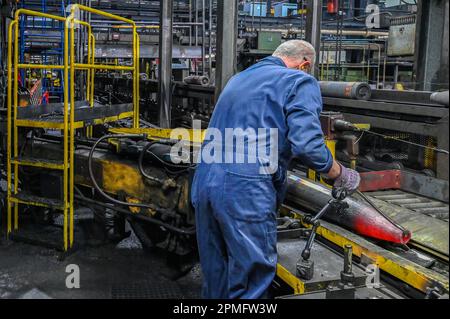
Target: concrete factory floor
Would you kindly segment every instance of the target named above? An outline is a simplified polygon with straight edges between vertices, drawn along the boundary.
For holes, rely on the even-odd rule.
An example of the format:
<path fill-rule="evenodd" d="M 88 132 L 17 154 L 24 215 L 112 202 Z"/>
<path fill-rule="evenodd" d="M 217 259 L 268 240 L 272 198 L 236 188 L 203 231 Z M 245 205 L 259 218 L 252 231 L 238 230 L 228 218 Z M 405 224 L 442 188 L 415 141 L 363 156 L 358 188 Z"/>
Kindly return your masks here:
<path fill-rule="evenodd" d="M 105 245 L 97 247 L 84 247 L 67 256 L 62 262 L 58 260 L 58 253 L 54 250 L 12 241 L 0 240 L 0 298 L 62 298 L 66 299 L 131 298 L 199 298 L 201 286 L 201 273 L 198 265 L 185 276 L 176 280 L 170 279 L 175 276 L 176 272 L 168 268 L 164 257 L 159 253 L 150 253 L 143 250 L 137 238 L 133 235 L 117 245 Z M 80 289 L 66 289 L 66 265 L 77 264 L 80 270 Z"/>

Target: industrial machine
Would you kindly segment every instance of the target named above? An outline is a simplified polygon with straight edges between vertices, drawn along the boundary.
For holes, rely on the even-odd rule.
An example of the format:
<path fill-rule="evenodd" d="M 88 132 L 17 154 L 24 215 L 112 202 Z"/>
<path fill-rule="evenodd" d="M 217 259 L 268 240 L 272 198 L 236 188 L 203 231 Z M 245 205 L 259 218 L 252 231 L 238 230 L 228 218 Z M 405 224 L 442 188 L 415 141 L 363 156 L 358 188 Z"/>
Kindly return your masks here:
<path fill-rule="evenodd" d="M 448 262 L 447 222 L 417 212 L 409 216 L 411 210 L 388 207 L 379 204 L 378 199 L 369 194 L 371 200 L 357 194 L 345 200 L 345 205 L 338 207 L 331 201 L 331 209 L 322 215 L 332 198 L 330 189 L 322 183 L 317 175 L 313 182 L 298 168 L 293 168 L 288 178 L 289 186 L 287 201 L 280 213 L 278 278 L 274 283 L 275 295 L 281 296 L 321 294 L 339 296 L 392 298 L 400 296 L 426 296 L 429 290 L 434 292 L 431 296 L 443 296 L 448 290 L 448 278 L 446 274 Z M 86 211 L 93 215 L 92 224 L 96 232 L 90 231 L 89 236 L 98 239 L 119 241 L 127 236 L 125 221 L 129 223 L 145 248 L 167 251 L 170 261 L 175 261 L 181 272 L 188 271 L 196 261 L 196 253 L 194 212 L 190 203 L 190 182 L 195 168 L 190 164 L 175 164 L 170 155 L 171 146 L 180 141 L 171 135 L 171 131 L 154 128 L 110 128 L 108 133 L 98 139 L 78 137 L 74 154 L 75 172 L 74 214 L 76 223 L 75 244 L 83 241 L 81 230 L 86 227 Z M 43 134 L 29 140 L 23 153 L 53 160 L 62 154 L 61 137 Z M 37 181 L 50 181 L 54 176 L 50 173 L 39 170 L 21 180 L 21 191 L 42 192 L 43 188 Z M 376 290 L 368 290 L 365 284 L 368 276 L 364 265 L 375 265 L 390 278 L 389 285 L 381 284 Z M 381 186 L 375 177 L 368 175 L 363 182 L 364 190 L 381 192 L 386 189 L 400 189 L 399 181 L 394 178 L 392 186 L 385 181 Z M 340 133 L 338 128 L 351 129 L 354 125 L 345 121 L 337 114 L 333 114 L 332 128 L 336 139 Z M 51 209 L 42 210 L 40 223 L 51 224 L 55 219 L 55 211 Z M 347 253 L 346 270 L 339 266 L 341 262 L 334 263 L 324 262 L 330 258 L 340 261 L 339 252 L 345 245 Z M 202 132 L 191 131 L 189 140 L 194 150 L 201 141 Z M 354 272 L 353 287 L 346 280 L 341 288 L 341 270 L 346 276 Z M 45 190 L 47 196 L 52 190 L 57 198 L 62 195 L 58 186 L 52 187 L 47 186 Z M 308 261 L 310 253 L 315 261 L 315 267 L 306 267 L 301 257 Z M 12 238 L 23 239 L 27 236 L 19 230 L 11 234 Z M 316 232 L 321 244 L 314 243 L 311 234 Z M 350 246 L 357 261 L 350 261 Z M 306 246 L 310 252 L 302 254 L 302 249 Z M 298 275 L 300 266 L 300 273 L 309 272 L 308 276 Z M 40 242 L 45 243 L 40 231 Z M 355 265 L 352 272 L 348 264 Z M 384 172 L 385 176 L 390 176 L 391 172 Z M 344 198 L 335 194 L 340 201 Z M 325 220 L 318 223 L 319 217 Z M 430 225 L 424 230 L 423 225 Z"/>
<path fill-rule="evenodd" d="M 194 163 L 180 163 L 171 156 L 172 147 L 183 140 L 194 154 L 202 142 L 203 131 L 192 129 L 192 120 L 200 120 L 203 129 L 207 127 L 223 77 L 223 71 L 214 81 L 212 44 L 206 58 L 207 26 L 198 24 L 199 14 L 205 21 L 206 11 L 197 11 L 191 28 L 203 29 L 203 39 L 184 37 L 182 33 L 163 28 L 157 41 L 151 25 L 137 25 L 135 21 L 110 12 L 118 13 L 118 3 L 104 11 L 74 4 L 65 17 L 25 9 L 17 10 L 13 21 L 9 26 L 8 66 L 7 83 L 0 82 L 8 91 L 2 122 L 3 185 L 2 214 L 8 238 L 53 247 L 63 252 L 62 257 L 89 242 L 118 242 L 129 236 L 128 224 L 146 249 L 163 251 L 182 273 L 188 272 L 197 260 L 195 213 L 190 202 L 190 185 L 195 169 Z M 396 92 L 375 88 L 366 82 L 331 82 L 327 74 L 320 83 L 325 103 L 321 121 L 327 144 L 336 158 L 362 173 L 361 191 L 350 196 L 339 190 L 332 190 L 325 179 L 294 160 L 289 170 L 287 198 L 279 213 L 277 276 L 273 283 L 273 295 L 280 298 L 445 298 L 449 294 L 448 201 L 448 135 L 441 133 L 448 131 L 448 93 L 416 92 Z M 21 60 L 17 38 L 21 33 L 21 16 L 31 16 L 60 22 L 64 25 L 63 54 L 61 64 L 46 65 Z M 284 39 L 303 34 L 303 30 L 264 30 L 263 26 L 273 26 L 279 17 L 265 17 L 260 5 L 258 18 L 240 15 L 240 40 L 248 39 L 239 56 L 246 61 L 249 56 L 256 61 Z M 56 70 L 62 74 L 62 103 L 31 103 L 29 92 L 23 90 L 17 75 L 22 70 Z M 104 32 L 103 18 L 116 21 L 118 25 L 114 32 Z M 275 15 L 288 16 L 305 13 L 281 6 Z M 180 137 L 168 127 L 189 128 L 189 137 Z M 368 52 L 382 52 L 374 41 L 361 47 Z M 214 60 L 217 71 L 224 67 L 225 56 L 218 56 Z M 167 13 L 169 22 L 171 5 L 162 1 L 161 14 Z M 169 51 L 180 65 L 188 65 L 172 73 L 173 63 Z M 76 40 L 84 44 L 85 52 L 75 50 Z M 332 68 L 339 63 L 338 59 L 320 66 Z M 121 41 L 120 47 L 109 47 L 108 42 Z M 222 29 L 228 22 L 221 16 L 218 23 Z M 151 41 L 159 43 L 159 53 L 150 45 Z M 224 32 L 217 40 L 217 46 L 227 36 Z M 186 6 L 178 5 L 177 12 L 185 12 Z M 344 30 L 323 30 L 327 35 Z M 100 30 L 95 37 L 92 30 L 94 25 Z M 332 80 L 341 80 L 342 76 L 336 73 Z M 184 40 L 191 43 L 187 48 L 182 46 Z M 368 72 L 367 81 L 372 80 L 373 73 Z M 328 14 L 337 14 L 331 6 Z M 337 43 L 351 47 L 354 43 Z M 89 15 L 98 18 L 82 20 Z M 174 38 L 180 41 L 172 48 Z M 225 7 L 218 13 L 225 16 Z M 379 59 L 375 67 L 381 70 Z"/>

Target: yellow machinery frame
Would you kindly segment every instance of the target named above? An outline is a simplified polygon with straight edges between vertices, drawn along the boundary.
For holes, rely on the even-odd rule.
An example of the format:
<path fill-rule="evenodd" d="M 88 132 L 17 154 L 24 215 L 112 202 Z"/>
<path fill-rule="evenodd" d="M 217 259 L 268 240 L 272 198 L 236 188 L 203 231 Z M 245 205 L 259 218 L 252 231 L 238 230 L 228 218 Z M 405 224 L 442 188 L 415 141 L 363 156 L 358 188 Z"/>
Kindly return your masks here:
<path fill-rule="evenodd" d="M 51 207 L 43 202 L 24 200 L 18 197 L 19 165 L 30 166 L 63 171 L 63 203 L 58 209 L 64 211 L 64 223 L 63 228 L 64 250 L 72 249 L 74 238 L 74 142 L 76 129 L 84 127 L 86 123 L 80 122 L 75 122 L 75 108 L 70 106 L 75 106 L 75 70 L 82 70 L 87 71 L 87 79 L 86 96 L 92 108 L 94 105 L 94 84 L 95 70 L 99 69 L 108 70 L 123 70 L 133 72 L 133 112 L 123 114 L 116 117 L 94 120 L 93 125 L 128 117 L 133 117 L 133 128 L 139 129 L 139 65 L 140 43 L 135 22 L 129 19 L 81 5 L 76 4 L 71 6 L 71 14 L 67 17 L 63 17 L 25 9 L 20 9 L 16 11 L 14 20 L 10 23 L 8 31 L 8 66 L 7 125 L 8 129 L 7 140 L 7 230 L 8 234 L 17 229 L 19 224 L 18 209 L 19 204 L 24 204 L 45 207 Z M 18 98 L 18 80 L 17 76 L 19 69 L 58 69 L 64 71 L 64 118 L 62 123 L 48 121 L 44 122 L 17 119 Z M 21 16 L 34 16 L 64 22 L 64 65 L 27 64 L 19 63 L 19 20 Z M 95 64 L 95 38 L 89 23 L 76 19 L 76 14 L 81 11 L 102 16 L 125 23 L 133 30 L 133 61 L 132 66 L 116 66 Z M 58 129 L 63 131 L 64 158 L 62 163 L 24 160 L 19 159 L 18 135 L 19 127 L 31 127 L 47 129 Z M 77 23 L 88 29 L 88 58 L 87 63 L 76 63 L 75 48 L 75 36 L 74 27 Z M 87 128 L 86 135 L 91 136 L 92 126 Z M 12 217 L 12 209 L 14 205 L 14 221 Z M 12 185 L 12 178 L 14 174 L 14 185 Z M 71 80 L 69 89 L 69 77 Z"/>

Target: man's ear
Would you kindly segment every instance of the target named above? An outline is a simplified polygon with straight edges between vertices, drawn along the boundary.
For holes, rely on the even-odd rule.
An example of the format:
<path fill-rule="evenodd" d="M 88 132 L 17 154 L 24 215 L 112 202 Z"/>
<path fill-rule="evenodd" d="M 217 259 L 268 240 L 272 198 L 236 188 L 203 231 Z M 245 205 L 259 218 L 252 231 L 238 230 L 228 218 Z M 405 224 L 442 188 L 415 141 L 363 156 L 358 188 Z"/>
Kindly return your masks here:
<path fill-rule="evenodd" d="M 299 69 L 303 71 L 306 71 L 311 68 L 311 62 L 309 61 L 305 61 L 303 62 L 299 65 Z"/>

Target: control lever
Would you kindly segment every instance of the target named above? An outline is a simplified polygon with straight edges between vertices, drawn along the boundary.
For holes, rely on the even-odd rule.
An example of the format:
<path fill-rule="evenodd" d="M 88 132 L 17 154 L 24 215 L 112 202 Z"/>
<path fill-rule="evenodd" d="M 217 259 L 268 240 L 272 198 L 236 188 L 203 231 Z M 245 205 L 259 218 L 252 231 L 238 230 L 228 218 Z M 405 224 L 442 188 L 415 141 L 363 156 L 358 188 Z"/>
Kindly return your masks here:
<path fill-rule="evenodd" d="M 330 210 L 341 212 L 350 206 L 344 201 L 348 195 L 348 192 L 343 188 L 333 188 L 332 193 L 332 199 L 314 216 L 308 215 L 304 217 L 303 222 L 313 226 L 306 244 L 301 254 L 301 257 L 297 263 L 296 267 L 297 269 L 297 276 L 305 280 L 312 280 L 314 273 L 314 261 L 310 260 L 312 246 L 314 242 L 316 235 L 317 230 L 320 225 L 320 219 Z"/>

